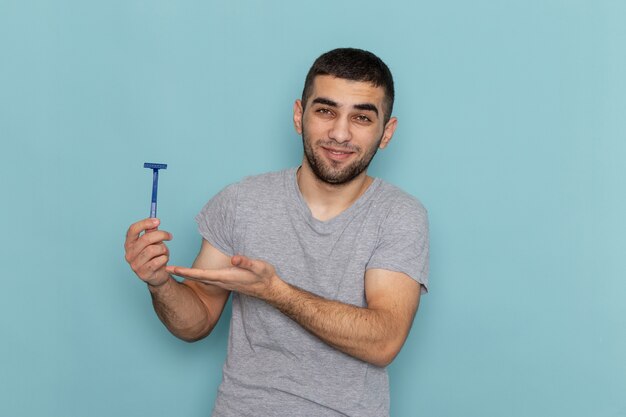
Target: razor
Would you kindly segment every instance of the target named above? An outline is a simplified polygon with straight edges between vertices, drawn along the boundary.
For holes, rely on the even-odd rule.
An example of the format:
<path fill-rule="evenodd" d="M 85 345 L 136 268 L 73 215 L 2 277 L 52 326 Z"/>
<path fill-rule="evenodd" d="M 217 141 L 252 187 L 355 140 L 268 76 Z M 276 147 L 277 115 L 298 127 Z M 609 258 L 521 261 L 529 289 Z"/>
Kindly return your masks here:
<path fill-rule="evenodd" d="M 163 169 L 167 169 L 167 164 L 155 163 L 148 163 L 144 163 L 144 168 L 148 168 L 153 170 L 153 180 L 151 201 L 150 218 L 156 218 L 157 210 L 157 202 L 158 180 L 158 176 L 159 170 Z"/>

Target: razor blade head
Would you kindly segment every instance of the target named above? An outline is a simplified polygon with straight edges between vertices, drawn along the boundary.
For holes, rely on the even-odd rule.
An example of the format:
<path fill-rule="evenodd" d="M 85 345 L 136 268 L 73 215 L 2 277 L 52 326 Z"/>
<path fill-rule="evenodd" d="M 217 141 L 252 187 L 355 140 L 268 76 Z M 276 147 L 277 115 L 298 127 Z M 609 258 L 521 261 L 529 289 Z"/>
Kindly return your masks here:
<path fill-rule="evenodd" d="M 162 169 L 167 169 L 167 164 L 153 163 L 146 163 L 148 162 L 144 163 L 144 168 L 157 169 L 155 170 Z"/>

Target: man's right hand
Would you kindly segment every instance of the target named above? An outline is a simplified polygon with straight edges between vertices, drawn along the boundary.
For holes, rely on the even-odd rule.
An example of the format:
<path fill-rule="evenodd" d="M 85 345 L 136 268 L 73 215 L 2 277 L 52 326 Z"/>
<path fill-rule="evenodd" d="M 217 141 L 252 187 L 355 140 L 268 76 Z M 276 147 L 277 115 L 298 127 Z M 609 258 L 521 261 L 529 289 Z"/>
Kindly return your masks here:
<path fill-rule="evenodd" d="M 125 243 L 125 258 L 137 276 L 146 283 L 153 286 L 159 286 L 165 284 L 171 276 L 166 272 L 165 267 L 169 259 L 169 251 L 167 246 L 162 242 L 172 240 L 172 235 L 168 232 L 156 229 L 161 221 L 155 218 L 148 218 L 132 224 L 127 231 Z"/>

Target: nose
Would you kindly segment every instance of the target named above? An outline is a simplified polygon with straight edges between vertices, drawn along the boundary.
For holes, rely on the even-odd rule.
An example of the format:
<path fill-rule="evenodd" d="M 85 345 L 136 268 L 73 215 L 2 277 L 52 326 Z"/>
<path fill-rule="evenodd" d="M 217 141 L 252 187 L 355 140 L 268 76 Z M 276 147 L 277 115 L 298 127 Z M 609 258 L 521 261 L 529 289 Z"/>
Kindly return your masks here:
<path fill-rule="evenodd" d="M 351 133 L 349 123 L 349 121 L 343 118 L 339 117 L 334 122 L 329 132 L 329 138 L 334 140 L 339 143 L 347 142 L 347 141 L 351 140 Z"/>

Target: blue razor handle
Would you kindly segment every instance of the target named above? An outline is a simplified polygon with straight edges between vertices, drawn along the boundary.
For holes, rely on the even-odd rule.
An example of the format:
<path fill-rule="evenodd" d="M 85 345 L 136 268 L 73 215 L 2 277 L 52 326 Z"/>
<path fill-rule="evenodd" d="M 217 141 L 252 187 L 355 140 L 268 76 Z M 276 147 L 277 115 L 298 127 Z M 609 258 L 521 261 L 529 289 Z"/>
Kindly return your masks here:
<path fill-rule="evenodd" d="M 158 180 L 158 171 L 161 169 L 167 169 L 167 164 L 153 163 L 144 163 L 144 168 L 149 168 L 153 170 L 153 181 L 151 203 L 150 214 L 150 218 L 156 218 L 157 210 L 157 202 Z"/>

